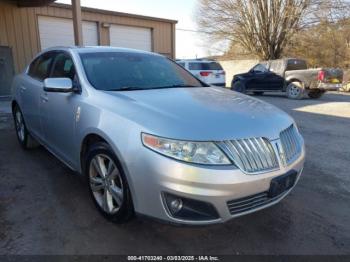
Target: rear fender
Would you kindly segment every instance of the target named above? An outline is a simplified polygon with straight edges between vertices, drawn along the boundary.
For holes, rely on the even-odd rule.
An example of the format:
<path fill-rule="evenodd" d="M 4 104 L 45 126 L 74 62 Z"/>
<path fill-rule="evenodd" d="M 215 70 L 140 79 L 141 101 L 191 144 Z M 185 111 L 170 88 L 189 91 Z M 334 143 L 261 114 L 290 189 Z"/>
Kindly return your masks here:
<path fill-rule="evenodd" d="M 285 92 L 286 90 L 288 85 L 293 82 L 298 82 L 302 83 L 305 88 L 307 88 L 308 87 L 303 79 L 303 78 L 292 76 L 288 76 L 290 77 L 286 78 L 284 89 Z"/>

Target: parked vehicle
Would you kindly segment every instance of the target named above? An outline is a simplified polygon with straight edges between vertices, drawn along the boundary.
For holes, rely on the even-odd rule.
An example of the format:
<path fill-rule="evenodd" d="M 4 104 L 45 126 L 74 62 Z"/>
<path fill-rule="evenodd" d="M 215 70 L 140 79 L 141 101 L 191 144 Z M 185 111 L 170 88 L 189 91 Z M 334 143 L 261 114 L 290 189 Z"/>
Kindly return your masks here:
<path fill-rule="evenodd" d="M 219 63 L 216 62 L 211 60 L 196 59 L 194 60 L 177 60 L 176 62 L 183 67 L 193 74 L 196 77 L 202 81 L 208 84 L 218 86 L 225 86 L 226 84 L 225 72 Z"/>
<path fill-rule="evenodd" d="M 303 168 L 305 152 L 303 139 L 293 119 L 285 113 L 273 106 L 251 97 L 219 87 L 210 87 L 200 81 L 170 59 L 160 55 L 136 50 L 107 47 L 90 48 L 76 47 L 60 48 L 49 49 L 39 54 L 21 74 L 14 78 L 12 108 L 18 141 L 23 148 L 29 148 L 29 142 L 35 139 L 73 170 L 85 176 L 92 198 L 98 209 L 106 218 L 118 223 L 126 222 L 136 213 L 175 223 L 190 224 L 207 224 L 224 222 L 232 218 L 253 212 L 277 203 L 291 191 L 299 178 Z"/>
<path fill-rule="evenodd" d="M 273 92 L 280 91 L 285 92 L 289 98 L 296 99 L 302 99 L 305 93 L 311 98 L 319 98 L 328 90 L 338 90 L 342 85 L 343 73 L 341 69 L 307 69 L 307 64 L 305 60 L 290 58 L 286 59 L 272 60 L 259 63 L 246 73 L 235 75 L 233 78 L 231 86 L 232 89 L 244 93 L 249 92 L 253 92 L 254 94 L 261 95 L 265 92 Z"/>

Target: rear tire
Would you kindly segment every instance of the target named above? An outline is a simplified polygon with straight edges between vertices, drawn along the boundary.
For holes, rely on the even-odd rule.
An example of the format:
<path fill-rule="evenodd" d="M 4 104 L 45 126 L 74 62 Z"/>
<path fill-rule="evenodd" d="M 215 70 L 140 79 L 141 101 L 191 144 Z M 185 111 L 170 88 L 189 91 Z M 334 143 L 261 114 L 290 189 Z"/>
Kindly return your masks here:
<path fill-rule="evenodd" d="M 262 91 L 254 91 L 253 94 L 256 95 L 260 96 L 264 94 L 264 92 Z"/>
<path fill-rule="evenodd" d="M 84 163 L 84 174 L 87 180 L 89 191 L 95 205 L 101 214 L 107 219 L 118 224 L 124 223 L 132 219 L 134 212 L 133 204 L 129 187 L 125 176 L 119 161 L 113 151 L 107 143 L 103 142 L 98 142 L 90 147 L 87 153 Z"/>
<path fill-rule="evenodd" d="M 290 83 L 289 83 L 287 87 L 287 94 L 288 98 L 293 99 L 299 100 L 303 98 L 304 96 L 305 89 L 304 88 L 303 83 L 295 81 Z"/>
<path fill-rule="evenodd" d="M 13 109 L 14 127 L 15 125 L 16 134 L 18 141 L 23 149 L 29 149 L 33 147 L 33 140 L 30 135 L 27 129 L 22 112 L 19 107 L 18 105 L 15 105 Z"/>
<path fill-rule="evenodd" d="M 308 96 L 313 99 L 317 99 L 321 97 L 325 92 L 325 91 L 317 89 L 313 90 L 308 91 Z"/>

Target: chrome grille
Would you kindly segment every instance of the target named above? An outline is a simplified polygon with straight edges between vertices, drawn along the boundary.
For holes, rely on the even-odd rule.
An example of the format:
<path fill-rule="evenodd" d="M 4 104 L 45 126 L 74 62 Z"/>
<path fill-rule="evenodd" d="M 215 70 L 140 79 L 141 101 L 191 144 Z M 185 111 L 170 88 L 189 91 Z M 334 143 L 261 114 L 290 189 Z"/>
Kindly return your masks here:
<path fill-rule="evenodd" d="M 269 198 L 268 196 L 268 192 L 265 192 L 261 193 L 242 198 L 234 200 L 228 201 L 227 204 L 229 210 L 231 215 L 234 215 L 252 210 L 257 208 L 262 207 L 277 200 L 285 195 L 286 192 L 283 193 L 273 198 Z"/>
<path fill-rule="evenodd" d="M 226 141 L 219 143 L 221 147 L 228 155 L 235 164 L 243 171 L 247 173 L 255 173 L 274 169 L 278 168 L 278 162 L 273 148 L 270 142 L 265 138 L 252 138 L 248 139 L 243 139 Z"/>
<path fill-rule="evenodd" d="M 287 164 L 288 163 L 292 162 L 295 158 L 299 156 L 301 152 L 301 144 L 299 136 L 297 131 L 294 125 L 291 125 L 291 126 L 284 130 L 280 133 L 280 138 L 283 149 L 285 156 Z"/>

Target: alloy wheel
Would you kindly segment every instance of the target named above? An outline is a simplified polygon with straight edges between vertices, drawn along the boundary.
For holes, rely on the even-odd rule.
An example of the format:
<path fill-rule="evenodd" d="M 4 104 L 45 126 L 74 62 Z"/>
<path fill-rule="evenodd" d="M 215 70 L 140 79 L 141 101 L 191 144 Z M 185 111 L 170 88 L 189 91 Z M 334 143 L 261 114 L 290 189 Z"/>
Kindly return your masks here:
<path fill-rule="evenodd" d="M 109 214 L 115 214 L 119 210 L 123 203 L 124 199 L 124 190 L 121 175 L 116 165 L 112 159 L 106 155 L 102 154 L 98 154 L 94 156 L 90 163 L 89 172 L 89 181 L 91 190 L 96 201 L 103 211 Z"/>
<path fill-rule="evenodd" d="M 22 114 L 17 108 L 15 115 L 15 121 L 16 131 L 19 139 L 23 142 L 25 139 L 25 128 Z"/>

